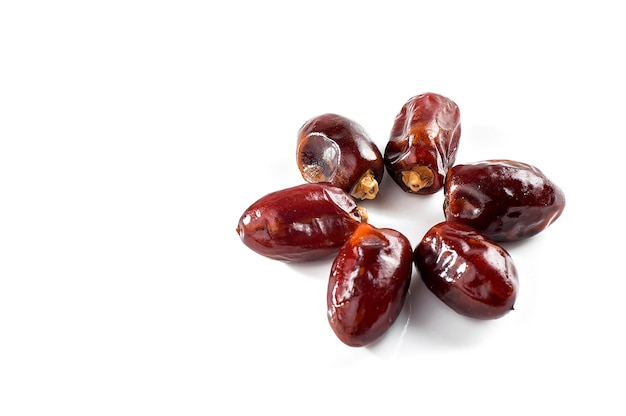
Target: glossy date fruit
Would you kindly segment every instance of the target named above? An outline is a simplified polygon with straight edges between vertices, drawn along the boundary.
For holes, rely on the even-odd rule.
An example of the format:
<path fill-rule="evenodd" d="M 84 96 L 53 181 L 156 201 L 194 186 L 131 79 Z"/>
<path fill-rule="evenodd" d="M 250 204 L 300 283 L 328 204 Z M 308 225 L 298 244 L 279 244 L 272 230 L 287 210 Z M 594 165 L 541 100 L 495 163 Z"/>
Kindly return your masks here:
<path fill-rule="evenodd" d="M 532 236 L 542 231 L 559 218 L 565 207 L 565 197 L 563 191 L 537 168 L 525 163 L 509 160 L 486 160 L 473 163 L 453 166 L 448 172 L 444 189 L 445 198 L 443 207 L 446 219 L 468 225 L 480 231 L 492 240 L 503 242 L 521 240 Z"/>
<path fill-rule="evenodd" d="M 442 189 L 447 170 L 454 164 L 461 134 L 460 112 L 456 103 L 446 97 L 432 93 L 426 93 L 411 98 L 405 103 L 396 117 L 384 154 L 384 162 L 388 172 L 395 182 L 406 192 L 420 194 L 432 194 Z"/>
<path fill-rule="evenodd" d="M 367 221 L 366 210 L 358 206 L 350 195 L 341 189 L 327 183 L 307 183 L 268 194 L 253 203 L 243 214 L 238 222 L 237 231 L 243 243 L 255 252 L 272 259 L 288 262 L 298 262 L 314 260 L 336 254 L 361 222 Z"/>
<path fill-rule="evenodd" d="M 414 251 L 414 262 L 427 288 L 448 306 L 460 314 L 477 319 L 494 319 L 502 317 L 512 310 L 516 299 L 518 284 L 517 270 L 509 253 L 499 245 L 471 227 L 462 224 L 445 221 L 434 226 L 427 232 Z"/>
<path fill-rule="evenodd" d="M 328 318 L 331 327 L 339 339 L 347 345 L 357 347 L 364 346 L 377 340 L 391 327 L 400 313 L 407 295 L 412 273 L 412 250 L 408 239 L 396 230 L 385 228 L 378 228 L 366 223 L 361 223 L 353 234 L 341 249 L 332 264 L 327 294 Z"/>
<path fill-rule="evenodd" d="M 335 114 L 327 113 L 308 120 L 298 131 L 297 148 L 297 164 L 303 178 L 309 183 L 322 182 L 328 182 L 343 189 L 354 197 L 360 199 L 372 199 L 376 197 L 384 171 L 384 166 L 382 154 L 361 125 L 345 117 Z"/>

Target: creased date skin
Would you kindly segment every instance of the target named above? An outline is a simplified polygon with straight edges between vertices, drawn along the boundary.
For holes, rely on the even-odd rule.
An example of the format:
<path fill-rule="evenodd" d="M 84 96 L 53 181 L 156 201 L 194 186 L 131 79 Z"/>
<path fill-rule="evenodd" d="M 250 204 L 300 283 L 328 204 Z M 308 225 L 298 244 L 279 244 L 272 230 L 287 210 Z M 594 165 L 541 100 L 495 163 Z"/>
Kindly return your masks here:
<path fill-rule="evenodd" d="M 414 251 L 414 262 L 427 288 L 447 305 L 461 315 L 479 319 L 496 319 L 502 317 L 512 310 L 517 296 L 518 280 L 517 270 L 509 253 L 499 245 L 471 227 L 461 224 L 444 221 L 432 227 L 424 236 Z"/>
<path fill-rule="evenodd" d="M 394 323 L 401 311 L 407 295 L 412 273 L 412 251 L 409 240 L 398 231 L 387 228 L 378 228 L 366 223 L 361 223 L 350 238 L 341 249 L 332 264 L 327 294 L 328 318 L 330 325 L 337 336 L 343 343 L 355 347 L 365 346 L 379 339 Z"/>
<path fill-rule="evenodd" d="M 396 117 L 384 154 L 384 162 L 388 172 L 395 182 L 406 192 L 420 194 L 433 194 L 442 189 L 447 170 L 454 164 L 461 134 L 460 112 L 456 103 L 446 97 L 433 93 L 425 93 L 411 98 L 405 103 Z"/>
<path fill-rule="evenodd" d="M 371 199 L 376 198 L 384 171 L 383 155 L 361 125 L 341 115 L 326 113 L 308 120 L 298 131 L 297 148 L 297 164 L 303 178 L 308 182 L 328 182 L 343 189 L 354 197 L 360 199 Z"/>
<path fill-rule="evenodd" d="M 453 167 L 448 171 L 444 192 L 444 213 L 447 220 L 466 224 L 480 231 L 492 240 L 503 242 L 520 240 L 533 236 L 545 229 L 561 215 L 565 206 L 565 197 L 563 191 L 536 167 L 525 163 L 509 160 L 486 160 L 468 164 L 460 164 Z"/>
<path fill-rule="evenodd" d="M 341 189 L 327 183 L 307 183 L 267 194 L 252 204 L 243 214 L 238 222 L 237 231 L 243 243 L 255 252 L 272 259 L 288 262 L 300 262 L 314 260 L 336 254 L 360 223 L 367 220 L 365 209 L 358 206 L 350 195 Z"/>

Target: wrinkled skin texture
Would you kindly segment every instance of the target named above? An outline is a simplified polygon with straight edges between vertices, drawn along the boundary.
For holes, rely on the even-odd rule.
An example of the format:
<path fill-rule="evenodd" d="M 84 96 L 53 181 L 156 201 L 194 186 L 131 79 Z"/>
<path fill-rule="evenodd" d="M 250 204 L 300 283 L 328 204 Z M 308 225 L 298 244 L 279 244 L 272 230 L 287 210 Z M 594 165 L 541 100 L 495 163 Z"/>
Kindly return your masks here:
<path fill-rule="evenodd" d="M 358 207 L 351 196 L 341 189 L 326 183 L 307 184 L 309 183 L 266 194 L 245 210 L 238 223 L 237 230 L 244 244 L 257 253 L 272 259 L 288 262 L 298 262 L 314 260 L 336 254 L 360 223 L 365 220 L 363 216 L 364 211 Z"/>
<path fill-rule="evenodd" d="M 414 251 L 414 261 L 427 288 L 447 305 L 458 313 L 475 319 L 497 319 L 507 314 L 513 307 L 516 299 L 518 284 L 518 275 L 512 259 L 504 249 L 472 228 L 459 223 L 443 222 L 434 226 L 427 232 Z"/>
<path fill-rule="evenodd" d="M 537 234 L 554 222 L 561 214 L 565 206 L 565 196 L 561 189 L 547 178 L 541 171 L 532 165 L 510 160 L 487 160 L 470 164 L 456 165 L 448 171 L 444 191 L 445 197 L 443 209 L 446 219 L 472 226 L 493 240 L 501 242 L 521 240 Z"/>
<path fill-rule="evenodd" d="M 347 345 L 355 347 L 365 346 L 379 339 L 394 323 L 401 311 L 408 292 L 412 270 L 412 250 L 408 239 L 398 231 L 384 228 L 378 229 L 368 224 L 362 223 L 340 251 L 332 264 L 327 294 L 328 318 L 331 327 L 339 339 Z"/>
<path fill-rule="evenodd" d="M 388 172 L 393 179 L 405 192 L 421 194 L 432 194 L 442 189 L 447 170 L 454 164 L 461 134 L 460 112 L 458 106 L 451 100 L 443 96 L 431 92 L 413 97 L 405 103 L 396 117 L 384 154 L 384 162 Z M 418 186 L 408 186 L 402 176 L 418 167 L 427 174 L 428 178 L 422 178 L 423 182 Z"/>
<path fill-rule="evenodd" d="M 372 199 L 376 196 L 384 171 L 384 166 L 382 154 L 363 128 L 357 123 L 345 117 L 329 113 L 318 116 L 307 121 L 298 131 L 297 150 L 297 164 L 303 178 L 308 182 L 328 182 L 341 188 L 359 199 Z M 365 193 L 355 189 L 360 179 L 369 171 L 372 181 Z"/>

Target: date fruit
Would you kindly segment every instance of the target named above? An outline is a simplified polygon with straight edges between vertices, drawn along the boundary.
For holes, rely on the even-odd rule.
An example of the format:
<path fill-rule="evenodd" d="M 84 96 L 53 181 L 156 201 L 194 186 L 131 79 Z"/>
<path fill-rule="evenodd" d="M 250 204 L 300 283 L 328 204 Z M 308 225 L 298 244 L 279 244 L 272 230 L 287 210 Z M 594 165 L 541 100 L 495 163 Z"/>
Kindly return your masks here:
<path fill-rule="evenodd" d="M 460 314 L 477 319 L 494 319 L 502 317 L 512 310 L 516 299 L 518 284 L 517 270 L 509 253 L 496 243 L 490 240 L 473 228 L 462 224 L 445 221 L 434 226 L 427 232 L 414 251 L 414 261 L 427 288 L 448 306 Z"/>
<path fill-rule="evenodd" d="M 267 194 L 252 204 L 243 214 L 238 222 L 237 231 L 244 244 L 254 251 L 269 258 L 289 262 L 299 262 L 319 259 L 337 253 L 361 222 L 367 221 L 366 210 L 358 206 L 350 195 L 341 189 L 326 183 L 307 184 L 307 183 Z"/>
<path fill-rule="evenodd" d="M 396 117 L 384 154 L 384 162 L 388 172 L 395 182 L 406 192 L 420 194 L 432 194 L 442 189 L 447 170 L 454 164 L 461 134 L 460 113 L 459 109 L 455 102 L 443 96 L 432 93 L 426 93 L 411 98 L 405 103 Z"/>
<path fill-rule="evenodd" d="M 309 183 L 328 182 L 343 189 L 354 197 L 360 199 L 372 199 L 376 197 L 384 171 L 384 165 L 381 153 L 361 125 L 345 117 L 335 114 L 327 113 L 308 120 L 299 130 L 297 142 L 297 164 L 303 178 Z"/>
<path fill-rule="evenodd" d="M 532 236 L 544 230 L 560 216 L 565 206 L 565 196 L 561 189 L 547 178 L 538 168 L 528 164 L 510 160 L 486 160 L 452 167 L 448 172 L 444 189 L 445 198 L 443 207 L 446 220 L 466 224 L 480 231 L 490 239 L 501 242 L 521 240 Z"/>
<path fill-rule="evenodd" d="M 401 311 L 408 292 L 412 270 L 412 251 L 409 240 L 398 231 L 387 228 L 378 228 L 362 222 L 341 249 L 332 264 L 327 294 L 328 318 L 330 325 L 339 339 L 347 345 L 356 347 L 368 345 L 381 337 L 394 323 Z"/>

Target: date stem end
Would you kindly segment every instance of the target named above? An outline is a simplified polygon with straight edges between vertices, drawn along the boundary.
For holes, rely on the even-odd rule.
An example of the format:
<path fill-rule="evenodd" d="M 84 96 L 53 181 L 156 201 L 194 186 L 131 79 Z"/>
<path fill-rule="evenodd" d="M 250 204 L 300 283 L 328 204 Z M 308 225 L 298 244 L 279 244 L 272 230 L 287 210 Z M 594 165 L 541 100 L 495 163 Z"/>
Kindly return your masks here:
<path fill-rule="evenodd" d="M 429 167 L 423 166 L 416 166 L 408 170 L 401 172 L 403 183 L 413 192 L 417 192 L 422 189 L 428 187 L 432 185 L 434 181 L 434 175 L 432 171 Z"/>
<path fill-rule="evenodd" d="M 369 170 L 363 174 L 352 189 L 351 194 L 354 198 L 357 198 L 362 200 L 367 199 L 374 199 L 377 195 L 379 189 L 379 185 L 373 174 L 371 170 Z"/>

